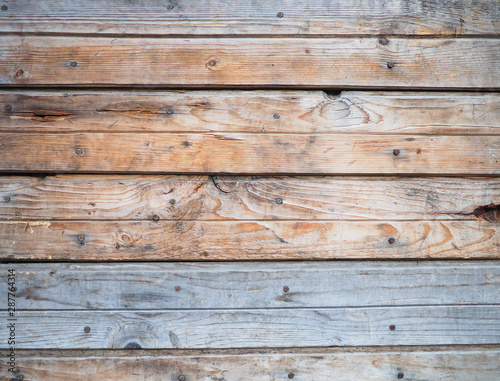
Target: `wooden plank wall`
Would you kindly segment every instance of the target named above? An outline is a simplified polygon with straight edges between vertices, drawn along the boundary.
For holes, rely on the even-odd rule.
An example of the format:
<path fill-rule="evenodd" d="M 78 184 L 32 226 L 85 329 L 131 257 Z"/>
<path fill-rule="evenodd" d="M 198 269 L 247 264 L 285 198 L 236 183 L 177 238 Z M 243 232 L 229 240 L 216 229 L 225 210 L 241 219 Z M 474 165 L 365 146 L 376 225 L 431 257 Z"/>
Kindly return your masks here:
<path fill-rule="evenodd" d="M 500 380 L 500 7 L 498 1 L 482 0 L 418 1 L 394 0 L 326 1 L 130 0 L 102 1 L 0 0 L 0 376 L 5 380 L 289 380 Z"/>

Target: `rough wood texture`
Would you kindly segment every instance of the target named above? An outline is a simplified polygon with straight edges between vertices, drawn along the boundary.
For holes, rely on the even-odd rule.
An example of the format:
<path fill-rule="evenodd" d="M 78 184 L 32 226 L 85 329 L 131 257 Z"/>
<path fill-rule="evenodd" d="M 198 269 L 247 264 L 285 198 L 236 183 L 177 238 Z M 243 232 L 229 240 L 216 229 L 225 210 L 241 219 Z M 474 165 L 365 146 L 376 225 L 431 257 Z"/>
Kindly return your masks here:
<path fill-rule="evenodd" d="M 151 85 L 157 87 L 263 87 L 303 87 L 382 88 L 485 89 L 500 89 L 500 64 L 499 45 L 497 39 L 394 39 L 386 46 L 376 38 L 279 38 L 161 39 L 113 38 L 0 36 L 0 84 L 22 86 L 42 85 L 55 86 Z M 388 62 L 394 62 L 394 68 L 389 68 Z"/>
<path fill-rule="evenodd" d="M 496 346 L 465 347 L 461 346 L 445 347 L 439 346 L 429 348 L 420 347 L 360 348 L 338 348 L 267 350 L 213 350 L 209 352 L 201 350 L 150 351 L 140 350 L 134 352 L 119 350 L 108 351 L 84 350 L 60 351 L 18 351 L 19 374 L 23 375 L 25 380 L 48 381 L 66 381 L 70 379 L 75 381 L 116 380 L 130 381 L 159 380 L 177 381 L 182 374 L 189 381 L 223 380 L 240 381 L 265 381 L 286 380 L 291 372 L 296 380 L 339 381 L 365 380 L 382 381 L 396 380 L 401 372 L 406 380 L 452 380 L 456 381 L 495 380 L 500 378 L 500 349 Z M 0 351 L 1 356 L 0 365 L 9 354 L 5 351 Z"/>
<path fill-rule="evenodd" d="M 483 136 L 413 136 L 397 135 L 393 136 L 273 134 L 214 133 L 200 134 L 184 134 L 144 133 L 131 135 L 126 133 L 58 134 L 27 134 L 5 133 L 0 138 L 0 150 L 4 159 L 0 162 L 0 171 L 62 172 L 181 173 L 279 174 L 411 174 L 500 175 L 500 136 L 487 137 Z"/>
<path fill-rule="evenodd" d="M 500 97 L 494 93 L 485 93 L 367 92 L 345 91 L 338 95 L 329 94 L 319 91 L 184 91 L 73 92 L 40 92 L 0 91 L 0 132 L 222 132 L 319 134 L 324 133 L 374 134 L 477 135 L 500 135 Z"/>
<path fill-rule="evenodd" d="M 0 226 L 1 258 L 11 260 L 143 260 L 204 260 L 339 259 L 352 259 L 459 258 L 500 258 L 500 225 L 495 222 L 468 221 L 454 222 L 394 222 L 382 221 L 354 222 L 256 221 L 234 222 L 170 221 L 149 222 L 145 221 L 125 222 L 97 222 L 20 221 L 11 222 L 1 221 Z"/>
<path fill-rule="evenodd" d="M 355 346 L 412 345 L 455 345 L 500 344 L 500 305 L 484 306 L 427 306 L 308 309 L 295 308 L 290 309 L 179 310 L 131 311 L 19 311 L 16 316 L 20 329 L 16 331 L 16 341 L 21 349 L 107 349 L 130 348 L 158 349 L 167 348 L 225 348 Z M 0 330 L 1 338 L 8 337 L 8 326 L 2 323 Z M 3 350 L 8 348 L 6 341 L 2 339 L 0 346 Z M 1 311 L 2 321 L 6 321 L 7 312 Z M 392 331 L 390 325 L 396 325 Z"/>
<path fill-rule="evenodd" d="M 42 310 L 95 309 L 99 310 L 128 309 L 150 310 L 167 309 L 298 308 L 435 305 L 500 304 L 500 262 L 451 261 L 439 262 L 337 262 L 299 262 L 203 263 L 154 263 L 62 264 L 1 264 L 2 274 L 7 274 L 7 269 L 16 268 L 16 309 L 21 310 Z M 7 278 L 3 277 L 0 286 L 7 290 Z"/>
<path fill-rule="evenodd" d="M 249 2 L 242 0 L 219 0 L 207 2 L 192 0 L 169 1 L 155 0 L 127 2 L 99 0 L 90 2 L 82 0 L 71 1 L 39 0 L 34 3 L 28 0 L 8 1 L 8 9 L 0 14 L 0 32 L 111 34 L 176 35 L 194 34 L 199 35 L 207 34 L 214 35 L 238 34 L 247 35 L 364 35 L 375 34 L 392 35 L 396 34 L 453 36 L 486 35 L 498 36 L 500 31 L 498 6 L 494 0 L 468 0 L 409 2 L 402 0 L 382 1 L 322 1 L 288 0 L 277 2 Z M 278 12 L 284 14 L 280 18 Z"/>
<path fill-rule="evenodd" d="M 154 214 L 162 220 L 272 220 L 278 219 L 331 220 L 470 220 L 497 221 L 500 202 L 500 180 L 493 178 L 415 178 L 400 177 L 392 178 L 362 177 L 285 177 L 279 178 L 227 176 L 211 177 L 207 176 L 103 175 L 60 175 L 43 177 L 0 177 L 0 218 L 4 220 L 38 220 L 42 219 L 59 220 L 150 220 Z"/>

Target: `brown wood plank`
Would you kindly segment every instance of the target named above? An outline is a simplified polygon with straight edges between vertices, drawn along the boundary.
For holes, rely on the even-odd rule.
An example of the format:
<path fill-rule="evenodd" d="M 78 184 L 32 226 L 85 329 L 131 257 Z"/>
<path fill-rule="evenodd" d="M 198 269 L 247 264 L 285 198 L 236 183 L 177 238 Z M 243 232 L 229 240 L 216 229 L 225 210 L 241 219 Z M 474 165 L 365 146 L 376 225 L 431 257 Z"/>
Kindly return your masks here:
<path fill-rule="evenodd" d="M 218 132 L 275 133 L 397 134 L 456 135 L 500 135 L 500 98 L 497 93 L 375 92 L 344 91 L 339 95 L 332 95 L 319 91 L 160 91 L 97 92 L 81 91 L 77 92 L 3 91 L 0 95 L 0 132 Z"/>
<path fill-rule="evenodd" d="M 124 133 L 58 134 L 26 134 L 6 133 L 1 135 L 0 148 L 3 157 L 0 163 L 0 171 L 85 172 L 174 173 L 286 174 L 442 174 L 465 175 L 470 174 L 491 175 L 500 174 L 500 137 L 472 136 L 413 136 L 398 135 L 390 136 L 273 134 L 215 133 L 197 134 L 128 134 Z"/>
<path fill-rule="evenodd" d="M 27 0 L 17 0 L 6 3 L 7 9 L 0 13 L 0 32 L 55 33 L 172 35 L 199 34 L 222 35 L 230 34 L 271 35 L 357 35 L 378 34 L 391 35 L 395 34 L 461 36 L 476 35 L 500 35 L 498 6 L 494 0 L 468 0 L 409 2 L 402 0 L 385 1 L 381 0 L 371 1 L 312 1 L 247 2 L 243 0 L 219 0 L 204 2 L 193 0 L 172 1 L 152 0 L 135 2 L 96 0 L 90 2 L 82 0 L 65 1 L 41 0 L 34 2 Z"/>
<path fill-rule="evenodd" d="M 460 381 L 483 380 L 495 380 L 500 378 L 500 350 L 498 346 L 477 346 L 419 347 L 347 348 L 293 349 L 225 350 L 197 351 L 179 350 L 136 350 L 132 352 L 124 350 L 103 351 L 97 350 L 47 351 L 17 351 L 17 372 L 26 380 L 49 381 L 93 381 L 97 379 L 130 381 L 149 380 L 169 380 L 178 381 L 181 375 L 187 381 L 201 380 L 262 381 L 286 380 L 293 374 L 293 380 L 340 381 L 363 380 L 382 381 L 397 380 L 399 374 L 410 380 L 449 380 Z M 7 368 L 8 351 L 0 351 L 3 369 Z M 13 376 L 3 370 L 6 377 Z"/>
<path fill-rule="evenodd" d="M 184 39 L 53 37 L 0 36 L 0 83 L 4 85 L 27 86 L 37 85 L 56 86 L 150 85 L 164 87 L 238 87 L 242 86 L 263 87 L 318 87 L 369 88 L 500 89 L 500 45 L 496 39 L 392 39 L 386 46 L 376 38 L 254 38 Z"/>
<path fill-rule="evenodd" d="M 11 176 L 0 177 L 0 219 L 7 220 L 150 220 L 154 214 L 162 220 L 346 220 L 482 220 L 497 221 L 500 202 L 500 178 L 483 178 L 343 177 L 289 177 L 189 176 L 127 175 L 59 175 L 40 178 Z"/>
<path fill-rule="evenodd" d="M 80 222 L 39 221 L 13 222 L 1 221 L 0 227 L 1 258 L 11 260 L 73 260 L 77 261 L 96 260 L 250 260 L 293 259 L 297 260 L 318 259 L 368 259 L 483 258 L 500 259 L 500 227 L 498 223 L 466 221 L 456 222 L 392 222 L 382 221 L 348 222 L 260 221 L 235 222 L 229 221 L 212 222 L 186 221 Z"/>

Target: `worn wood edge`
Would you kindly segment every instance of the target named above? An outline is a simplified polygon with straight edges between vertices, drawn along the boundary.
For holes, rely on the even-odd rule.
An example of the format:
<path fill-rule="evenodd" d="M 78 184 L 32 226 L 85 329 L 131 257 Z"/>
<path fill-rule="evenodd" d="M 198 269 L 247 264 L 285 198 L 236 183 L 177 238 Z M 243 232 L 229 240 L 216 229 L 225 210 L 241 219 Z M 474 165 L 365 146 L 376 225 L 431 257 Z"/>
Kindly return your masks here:
<path fill-rule="evenodd" d="M 351 380 L 368 376 L 373 380 L 394 380 L 400 372 L 408 379 L 430 380 L 452 378 L 458 381 L 469 381 L 473 379 L 493 379 L 500 376 L 500 368 L 499 364 L 500 350 L 497 346 L 460 346 L 444 347 L 429 347 L 333 348 L 271 350 L 267 349 L 251 350 L 177 350 L 173 351 L 157 350 L 110 351 L 88 350 L 58 350 L 52 351 L 20 350 L 16 351 L 18 356 L 16 374 L 21 375 L 27 380 L 49 381 L 66 380 L 68 376 L 73 380 L 93 380 L 97 377 L 108 376 L 115 380 L 119 375 L 121 380 L 142 380 L 148 377 L 165 377 L 169 380 L 178 380 L 181 374 L 188 380 L 222 379 L 239 380 L 265 380 L 288 379 L 290 372 L 298 380 L 331 380 L 332 375 L 341 380 Z M 0 349 L 1 358 L 9 357 L 9 352 Z M 5 360 L 1 359 L 0 363 L 4 369 Z"/>
<path fill-rule="evenodd" d="M 329 88 L 413 89 L 470 90 L 477 89 L 500 90 L 500 72 L 497 53 L 498 45 L 494 39 L 400 39 L 386 47 L 377 39 L 342 38 L 272 39 L 246 38 L 243 45 L 240 39 L 229 38 L 211 39 L 147 39 L 114 38 L 0 36 L 0 42 L 4 53 L 0 59 L 0 78 L 3 86 L 148 86 L 194 88 L 266 87 Z M 136 50 L 138 41 L 146 49 Z M 462 51 L 475 52 L 464 56 Z"/>
<path fill-rule="evenodd" d="M 362 134 L 457 135 L 500 135 L 498 112 L 500 108 L 500 95 L 495 93 L 455 93 L 379 92 L 347 91 L 334 95 L 319 91 L 154 91 L 102 91 L 98 92 L 84 91 L 29 91 L 0 91 L 0 132 L 32 133 L 37 132 L 106 132 L 110 133 L 123 132 L 131 133 L 146 132 L 231 132 L 319 134 L 339 134 L 358 133 Z"/>
<path fill-rule="evenodd" d="M 16 274 L 16 310 L 20 310 L 143 309 L 177 309 L 315 307 L 360 307 L 389 305 L 394 306 L 457 304 L 464 305 L 500 303 L 500 264 L 495 261 L 467 261 L 397 262 L 351 262 L 260 262 L 204 263 L 141 263 L 73 264 L 53 263 L 47 264 L 37 263 L 0 265 L 0 270 L 5 274 L 12 268 Z M 0 283 L 7 287 L 6 276 Z"/>
<path fill-rule="evenodd" d="M 201 176 L 97 175 L 61 175 L 40 177 L 20 176 L 0 176 L 0 220 L 38 221 L 45 220 L 151 220 L 155 215 L 161 220 L 339 220 L 464 220 L 498 220 L 498 206 L 500 202 L 500 180 L 495 178 L 463 178 L 353 177 L 275 177 Z"/>
<path fill-rule="evenodd" d="M 195 261 L 254 260 L 387 259 L 469 259 L 498 259 L 500 254 L 500 229 L 497 223 L 475 221 L 443 222 L 334 221 L 315 222 L 311 221 L 204 221 L 143 221 L 121 222 L 86 221 L 0 221 L 0 233 L 2 250 L 1 261 L 53 260 L 58 261 L 107 261 L 111 260 L 144 261 Z"/>

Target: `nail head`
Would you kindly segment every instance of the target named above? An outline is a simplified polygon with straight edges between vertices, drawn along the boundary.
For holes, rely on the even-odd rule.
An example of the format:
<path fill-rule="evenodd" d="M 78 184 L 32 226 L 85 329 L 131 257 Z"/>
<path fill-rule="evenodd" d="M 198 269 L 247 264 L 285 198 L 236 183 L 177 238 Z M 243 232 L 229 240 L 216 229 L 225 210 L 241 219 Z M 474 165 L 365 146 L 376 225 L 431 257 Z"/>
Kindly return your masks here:
<path fill-rule="evenodd" d="M 185 381 L 185 376 L 183 375 L 179 375 L 178 378 L 179 381 Z"/>
<path fill-rule="evenodd" d="M 86 326 L 84 329 L 85 334 L 86 333 L 89 333 L 90 331 L 90 327 Z"/>
<path fill-rule="evenodd" d="M 280 204 L 279 205 L 283 204 L 283 199 L 279 198 L 278 198 L 275 200 L 276 204 Z"/>
<path fill-rule="evenodd" d="M 397 156 L 400 154 L 400 150 L 398 149 L 394 149 L 393 152 L 394 155 Z"/>
<path fill-rule="evenodd" d="M 83 154 L 83 150 L 81 148 L 77 148 L 76 150 L 75 148 L 75 152 L 77 155 L 81 155 Z"/>
<path fill-rule="evenodd" d="M 180 286 L 175 286 L 175 291 L 178 292 L 182 289 L 181 288 Z"/>
<path fill-rule="evenodd" d="M 8 202 L 12 201 L 11 200 L 10 196 L 5 196 L 4 199 L 4 201 L 8 203 Z"/>
<path fill-rule="evenodd" d="M 73 60 L 71 60 L 69 64 L 70 64 L 71 67 L 76 67 L 77 66 L 77 62 Z"/>
<path fill-rule="evenodd" d="M 80 235 L 76 238 L 78 238 L 78 241 L 83 242 L 85 240 L 85 236 L 84 235 Z"/>
<path fill-rule="evenodd" d="M 171 204 L 175 204 L 176 202 L 176 200 L 172 198 L 172 199 L 169 200 L 170 205 Z"/>
<path fill-rule="evenodd" d="M 7 11 L 8 10 L 8 6 L 6 5 L 2 5 L 1 8 L 2 11 Z"/>
<path fill-rule="evenodd" d="M 387 62 L 387 66 L 390 70 L 391 69 L 395 66 L 395 63 L 392 61 L 388 61 L 390 62 Z"/>
<path fill-rule="evenodd" d="M 217 62 L 215 61 L 217 60 L 213 59 L 211 60 L 207 63 L 211 66 L 215 66 Z"/>
<path fill-rule="evenodd" d="M 6 104 L 4 107 L 5 110 L 8 111 L 12 110 L 12 106 L 10 104 Z"/>
<path fill-rule="evenodd" d="M 279 119 L 280 118 L 280 114 L 278 113 L 274 113 L 273 116 L 274 119 Z"/>
<path fill-rule="evenodd" d="M 401 371 L 399 374 L 398 372 L 397 378 L 399 379 L 403 379 L 404 377 L 404 375 Z"/>
<path fill-rule="evenodd" d="M 295 378 L 294 377 L 294 373 L 292 372 L 291 372 L 288 374 L 288 378 L 291 379 Z"/>
<path fill-rule="evenodd" d="M 379 43 L 382 45 L 387 45 L 389 44 L 389 40 L 385 37 L 381 37 L 380 39 L 379 37 Z"/>
<path fill-rule="evenodd" d="M 277 15 L 278 18 L 282 18 L 284 16 L 283 12 L 278 12 Z"/>
<path fill-rule="evenodd" d="M 167 9 L 170 10 L 171 10 L 175 7 L 171 4 L 169 4 L 168 6 L 167 4 Z"/>
<path fill-rule="evenodd" d="M 17 71 L 15 75 L 17 78 L 22 77 L 24 74 L 24 70 L 21 69 Z"/>
<path fill-rule="evenodd" d="M 396 327 L 395 325 L 390 325 L 389 328 L 391 331 L 394 331 Z"/>
<path fill-rule="evenodd" d="M 166 111 L 166 113 L 170 115 L 174 113 L 174 110 L 172 108 L 168 108 Z"/>
<path fill-rule="evenodd" d="M 283 289 L 284 292 L 289 292 L 289 287 L 288 286 L 284 286 Z"/>
<path fill-rule="evenodd" d="M 389 238 L 388 242 L 391 244 L 393 244 L 395 242 L 395 238 L 391 238 L 393 237 Z"/>
<path fill-rule="evenodd" d="M 157 215 L 153 215 L 152 219 L 156 222 L 160 220 L 160 217 Z"/>

